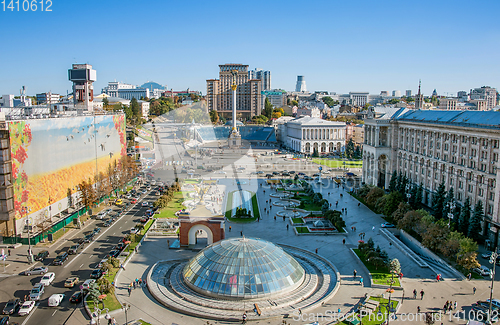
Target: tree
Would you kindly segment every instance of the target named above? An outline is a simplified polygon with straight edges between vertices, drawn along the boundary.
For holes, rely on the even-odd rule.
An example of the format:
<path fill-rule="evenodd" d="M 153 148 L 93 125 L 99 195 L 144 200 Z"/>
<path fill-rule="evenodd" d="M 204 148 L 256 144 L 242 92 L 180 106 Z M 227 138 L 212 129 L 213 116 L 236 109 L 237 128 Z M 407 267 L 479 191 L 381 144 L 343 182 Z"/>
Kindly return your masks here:
<path fill-rule="evenodd" d="M 352 158 L 354 154 L 354 143 L 351 137 L 348 142 L 346 146 L 346 155 L 348 158 Z"/>
<path fill-rule="evenodd" d="M 313 152 L 312 157 L 319 157 L 318 149 L 315 147 L 313 150 Z"/>
<path fill-rule="evenodd" d="M 281 113 L 279 112 L 273 112 L 271 116 L 272 116 L 273 119 L 277 119 L 281 117 Z"/>
<path fill-rule="evenodd" d="M 434 251 L 438 250 L 441 245 L 445 242 L 450 232 L 448 227 L 446 221 L 441 219 L 436 222 L 429 225 L 426 230 L 422 235 L 421 233 L 422 239 L 422 244 L 426 247 Z"/>
<path fill-rule="evenodd" d="M 219 120 L 219 116 L 217 112 L 218 111 L 213 110 L 209 113 L 211 121 L 213 124 L 217 124 Z"/>
<path fill-rule="evenodd" d="M 273 107 L 268 98 L 266 96 L 265 100 L 264 111 L 263 109 L 262 115 L 266 116 L 268 119 L 272 118 L 273 108 Z"/>
<path fill-rule="evenodd" d="M 469 270 L 480 266 L 477 260 L 477 252 L 478 246 L 476 242 L 470 238 L 462 238 L 460 241 L 460 247 L 459 251 L 457 255 L 457 263 L 466 269 Z"/>
<path fill-rule="evenodd" d="M 322 98 L 322 101 L 331 108 L 332 107 L 335 105 L 335 101 L 330 97 L 328 96 L 326 96 Z"/>
<path fill-rule="evenodd" d="M 417 195 L 418 187 L 415 185 L 414 184 L 411 188 L 409 195 L 410 193 L 409 201 L 408 199 L 410 206 L 414 209 L 415 209 L 419 207 L 419 204 L 417 204 Z"/>
<path fill-rule="evenodd" d="M 421 203 L 422 205 L 423 193 L 423 185 L 421 182 L 420 185 L 419 185 L 416 193 L 415 200 L 416 207 L 420 207 Z"/>
<path fill-rule="evenodd" d="M 478 242 L 481 237 L 481 223 L 484 217 L 484 215 L 482 201 L 478 200 L 478 202 L 476 203 L 472 217 L 471 216 L 468 232 L 468 237 Z"/>
<path fill-rule="evenodd" d="M 396 192 L 394 191 L 387 195 L 383 209 L 383 213 L 387 216 L 391 216 L 398 208 L 399 204 L 403 201 L 403 197 L 401 193 L 400 192 Z"/>
<path fill-rule="evenodd" d="M 413 230 L 416 231 L 417 226 L 420 224 L 422 217 L 417 211 L 407 211 L 409 212 L 405 213 L 403 217 L 399 219 L 397 223 L 397 227 L 404 230 L 408 232 Z"/>
<path fill-rule="evenodd" d="M 108 109 L 109 107 L 109 102 L 108 98 L 104 97 L 106 98 L 103 98 L 103 107 L 104 109 Z"/>
<path fill-rule="evenodd" d="M 368 194 L 367 193 L 366 200 L 367 204 L 372 206 L 376 203 L 378 199 L 384 195 L 384 191 L 381 188 L 375 187 L 373 188 L 372 188 Z"/>
<path fill-rule="evenodd" d="M 397 172 L 398 171 L 394 170 L 391 177 L 389 185 L 389 191 L 392 192 L 396 191 L 397 183 L 397 176 L 398 178 Z"/>
<path fill-rule="evenodd" d="M 401 266 L 399 260 L 397 258 L 393 258 L 395 259 L 392 259 L 389 265 L 390 272 L 396 274 L 402 273 L 401 272 Z"/>
<path fill-rule="evenodd" d="M 461 211 L 458 223 L 458 231 L 465 235 L 468 235 L 469 223 L 470 216 L 471 212 L 471 209 L 469 197 L 467 197 L 461 210 Z"/>
<path fill-rule="evenodd" d="M 444 182 L 440 182 L 442 183 L 438 186 L 438 188 L 437 192 L 433 195 L 432 200 L 432 205 L 436 219 L 442 219 L 443 217 L 443 213 L 444 203 L 446 192 Z"/>
<path fill-rule="evenodd" d="M 142 117 L 142 113 L 140 109 L 140 106 L 136 98 L 134 97 L 133 97 L 130 103 L 130 108 L 132 112 L 134 119 L 138 119 L 141 115 Z"/>
<path fill-rule="evenodd" d="M 397 222 L 405 216 L 405 214 L 411 210 L 411 208 L 406 202 L 402 201 L 403 202 L 400 202 L 396 211 L 392 214 L 392 218 L 394 219 L 394 222 Z"/>
<path fill-rule="evenodd" d="M 294 106 L 298 106 L 298 102 L 295 100 L 291 100 L 290 105 Z"/>
<path fill-rule="evenodd" d="M 400 100 L 395 98 L 393 98 L 389 100 L 388 103 L 391 104 L 396 104 L 400 102 Z"/>
<path fill-rule="evenodd" d="M 67 200 L 68 207 L 72 207 L 73 205 L 72 191 L 71 188 L 68 188 L 67 191 L 67 198 L 68 202 Z"/>
<path fill-rule="evenodd" d="M 448 192 L 445 197 L 443 204 L 443 217 L 448 217 L 448 213 L 452 212 L 451 211 L 450 205 L 454 202 L 454 191 L 452 187 L 451 186 Z"/>

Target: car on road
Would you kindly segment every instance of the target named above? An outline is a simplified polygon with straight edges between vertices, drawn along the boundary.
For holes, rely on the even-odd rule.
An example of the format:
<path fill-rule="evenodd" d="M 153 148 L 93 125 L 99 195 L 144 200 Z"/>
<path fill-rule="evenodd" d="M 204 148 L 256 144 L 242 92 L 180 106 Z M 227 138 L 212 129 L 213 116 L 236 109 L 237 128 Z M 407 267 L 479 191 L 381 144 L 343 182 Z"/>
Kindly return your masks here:
<path fill-rule="evenodd" d="M 64 253 L 60 253 L 55 259 L 54 258 L 53 265 L 61 265 L 67 260 L 69 256 L 67 252 L 62 252 Z"/>
<path fill-rule="evenodd" d="M 330 171 L 326 170 L 322 171 L 323 174 L 330 174 Z"/>
<path fill-rule="evenodd" d="M 391 224 L 392 223 L 384 222 L 386 223 L 382 223 L 381 226 L 383 228 L 395 228 L 395 225 Z"/>
<path fill-rule="evenodd" d="M 119 206 L 123 204 L 123 200 L 121 199 L 117 199 L 115 202 L 116 205 Z"/>
<path fill-rule="evenodd" d="M 39 252 L 34 258 L 35 261 L 42 261 L 49 256 L 49 252 L 46 250 Z"/>
<path fill-rule="evenodd" d="M 137 203 L 137 199 L 136 198 L 132 198 L 131 201 L 132 205 L 133 204 Z"/>
<path fill-rule="evenodd" d="M 19 298 L 15 298 L 8 301 L 3 310 L 3 314 L 7 315 L 11 315 L 17 313 L 21 305 L 21 302 Z"/>
<path fill-rule="evenodd" d="M 69 298 L 70 303 L 78 303 L 82 301 L 83 295 L 82 291 L 77 291 Z"/>
<path fill-rule="evenodd" d="M 481 257 L 485 259 L 490 259 L 492 252 L 489 252 L 481 254 Z"/>
<path fill-rule="evenodd" d="M 70 277 L 65 280 L 64 287 L 68 288 L 72 288 L 73 287 L 79 283 L 79 278 L 77 277 Z"/>
<path fill-rule="evenodd" d="M 41 283 L 37 283 L 31 290 L 29 296 L 30 300 L 38 301 L 41 297 L 44 292 L 44 285 Z"/>
<path fill-rule="evenodd" d="M 130 233 L 133 234 L 137 234 L 139 231 L 140 230 L 135 227 L 134 227 L 130 229 Z"/>
<path fill-rule="evenodd" d="M 104 258 L 106 259 L 102 259 L 96 266 L 96 268 L 101 268 L 104 264 L 108 262 L 108 258 Z"/>
<path fill-rule="evenodd" d="M 55 278 L 55 273 L 53 272 L 49 272 L 45 274 L 40 281 L 40 283 L 44 285 L 45 287 L 51 285 Z"/>
<path fill-rule="evenodd" d="M 94 283 L 97 281 L 94 279 L 87 279 L 82 285 L 82 290 L 84 290 L 88 291 L 92 283 Z"/>
<path fill-rule="evenodd" d="M 143 216 L 140 220 L 141 223 L 146 223 L 149 219 L 149 217 L 147 216 Z"/>
<path fill-rule="evenodd" d="M 274 176 L 271 174 L 266 174 L 265 177 L 270 178 Z"/>
<path fill-rule="evenodd" d="M 226 172 L 222 170 L 219 170 L 214 173 L 218 174 L 226 174 Z"/>
<path fill-rule="evenodd" d="M 115 249 L 120 251 L 124 249 L 126 245 L 127 244 L 125 244 L 122 242 L 118 243 L 115 247 Z"/>
<path fill-rule="evenodd" d="M 107 214 L 107 210 L 104 210 L 100 212 L 96 215 L 95 219 L 100 220 L 102 220 Z"/>
<path fill-rule="evenodd" d="M 484 276 L 489 276 L 490 274 L 490 269 L 488 267 L 481 265 L 483 266 L 477 267 L 479 268 L 474 268 L 473 271 L 478 274 Z"/>
<path fill-rule="evenodd" d="M 276 171 L 273 171 L 272 174 L 275 175 L 279 175 L 280 173 Z"/>
<path fill-rule="evenodd" d="M 37 267 L 30 270 L 24 272 L 24 274 L 28 276 L 31 275 L 42 275 L 48 272 L 48 268 L 46 267 Z"/>
<path fill-rule="evenodd" d="M 77 254 L 78 250 L 81 246 L 80 244 L 75 244 L 77 245 L 73 245 L 67 250 L 69 251 L 67 251 L 69 255 Z"/>
<path fill-rule="evenodd" d="M 84 239 L 83 237 L 84 243 L 90 243 L 93 239 L 94 236 L 93 233 L 92 233 L 85 235 Z"/>
<path fill-rule="evenodd" d="M 93 233 L 94 235 L 98 234 L 101 230 L 101 228 L 100 227 L 96 227 L 95 229 L 94 227 Z"/>
<path fill-rule="evenodd" d="M 98 279 L 102 277 L 103 275 L 103 271 L 100 269 L 96 269 L 91 272 L 90 278 L 94 279 Z"/>
<path fill-rule="evenodd" d="M 51 307 L 56 307 L 60 305 L 60 304 L 63 300 L 65 296 L 65 294 L 54 294 L 50 296 L 48 300 L 48 306 Z"/>
<path fill-rule="evenodd" d="M 25 316 L 29 314 L 34 309 L 35 305 L 35 301 L 25 301 L 21 306 L 18 313 L 19 316 Z"/>
<path fill-rule="evenodd" d="M 149 205 L 150 204 L 146 201 L 144 201 L 140 204 L 144 207 L 148 207 Z"/>
<path fill-rule="evenodd" d="M 257 171 L 258 176 L 259 175 L 264 174 L 264 171 Z"/>
<path fill-rule="evenodd" d="M 305 176 L 305 173 L 301 172 L 300 171 L 297 175 L 301 176 Z"/>

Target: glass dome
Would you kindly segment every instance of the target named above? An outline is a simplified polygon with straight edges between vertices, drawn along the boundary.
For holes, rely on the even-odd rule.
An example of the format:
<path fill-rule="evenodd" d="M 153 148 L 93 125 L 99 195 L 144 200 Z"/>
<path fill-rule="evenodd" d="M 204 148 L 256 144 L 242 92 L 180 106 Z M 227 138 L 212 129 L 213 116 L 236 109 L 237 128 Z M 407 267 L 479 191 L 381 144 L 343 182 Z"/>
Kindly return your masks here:
<path fill-rule="evenodd" d="M 301 265 L 281 248 L 270 242 L 261 239 L 244 237 L 224 240 L 215 243 L 207 247 L 190 260 L 183 270 L 183 277 L 186 284 L 194 290 L 205 295 L 224 298 L 252 298 L 270 296 L 290 291 L 298 287 L 303 281 L 305 272 Z"/>

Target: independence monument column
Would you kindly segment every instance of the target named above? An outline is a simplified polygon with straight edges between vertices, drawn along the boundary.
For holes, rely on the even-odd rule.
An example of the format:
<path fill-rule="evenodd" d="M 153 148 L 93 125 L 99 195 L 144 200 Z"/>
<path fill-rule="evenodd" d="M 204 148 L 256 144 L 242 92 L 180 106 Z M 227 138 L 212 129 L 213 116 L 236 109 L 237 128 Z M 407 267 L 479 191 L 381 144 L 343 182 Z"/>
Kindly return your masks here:
<path fill-rule="evenodd" d="M 232 70 L 234 71 L 231 71 L 233 78 L 233 82 L 231 86 L 232 92 L 232 125 L 232 129 L 228 139 L 228 146 L 231 148 L 236 148 L 241 146 L 241 136 L 238 131 L 236 125 L 236 88 L 237 90 L 236 80 L 237 70 Z"/>

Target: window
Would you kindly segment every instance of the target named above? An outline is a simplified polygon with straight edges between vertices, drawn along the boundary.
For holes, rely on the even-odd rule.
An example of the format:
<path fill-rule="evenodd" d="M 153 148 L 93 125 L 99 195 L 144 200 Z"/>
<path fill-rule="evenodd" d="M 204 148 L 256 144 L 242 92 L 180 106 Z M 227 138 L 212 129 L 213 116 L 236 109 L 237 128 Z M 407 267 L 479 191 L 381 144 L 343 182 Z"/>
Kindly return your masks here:
<path fill-rule="evenodd" d="M 454 181 L 453 180 L 451 177 L 450 182 L 450 186 L 453 186 Z"/>
<path fill-rule="evenodd" d="M 492 205 L 488 205 L 488 214 L 492 214 L 493 212 L 493 206 Z"/>
<path fill-rule="evenodd" d="M 448 156 L 446 153 L 443 157 L 444 162 L 445 161 L 448 161 Z"/>
<path fill-rule="evenodd" d="M 473 188 L 471 184 L 469 184 L 468 187 L 468 192 L 471 193 L 472 193 L 472 188 Z"/>
<path fill-rule="evenodd" d="M 482 188 L 479 188 L 478 191 L 478 195 L 481 197 L 483 197 L 484 191 Z"/>
<path fill-rule="evenodd" d="M 440 149 L 440 142 L 437 142 L 436 144 L 436 148 L 439 149 Z"/>
<path fill-rule="evenodd" d="M 459 189 L 463 189 L 463 182 L 461 181 L 459 181 L 458 184 Z"/>
<path fill-rule="evenodd" d="M 446 142 L 444 145 L 444 150 L 447 151 L 448 151 L 448 145 Z"/>
<path fill-rule="evenodd" d="M 490 192 L 489 195 L 490 193 L 489 198 L 489 200 L 494 201 L 495 196 L 494 192 Z"/>
<path fill-rule="evenodd" d="M 457 198 L 460 202 L 462 199 L 462 195 L 459 191 L 459 193 L 457 193 Z"/>

